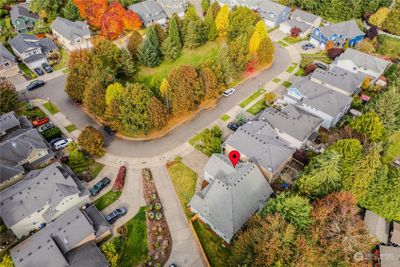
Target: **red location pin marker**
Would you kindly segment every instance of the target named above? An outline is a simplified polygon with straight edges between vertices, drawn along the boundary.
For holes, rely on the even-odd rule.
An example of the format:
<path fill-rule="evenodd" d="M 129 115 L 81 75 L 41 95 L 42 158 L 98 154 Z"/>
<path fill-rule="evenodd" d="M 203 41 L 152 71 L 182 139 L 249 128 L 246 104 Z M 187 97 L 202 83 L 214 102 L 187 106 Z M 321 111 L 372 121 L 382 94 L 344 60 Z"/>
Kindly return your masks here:
<path fill-rule="evenodd" d="M 240 159 L 240 153 L 238 151 L 234 150 L 232 150 L 229 154 L 228 156 L 233 166 L 235 167 Z"/>

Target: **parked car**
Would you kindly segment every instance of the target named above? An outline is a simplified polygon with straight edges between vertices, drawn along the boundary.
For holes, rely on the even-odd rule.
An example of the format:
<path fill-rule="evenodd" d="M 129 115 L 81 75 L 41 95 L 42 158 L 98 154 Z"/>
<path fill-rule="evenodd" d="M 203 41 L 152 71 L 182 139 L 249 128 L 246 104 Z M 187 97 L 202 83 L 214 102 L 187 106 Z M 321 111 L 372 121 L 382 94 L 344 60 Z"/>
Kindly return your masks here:
<path fill-rule="evenodd" d="M 54 127 L 55 127 L 53 123 L 49 122 L 39 127 L 38 128 L 39 133 L 45 132 L 46 131 Z"/>
<path fill-rule="evenodd" d="M 115 210 L 111 213 L 109 215 L 105 216 L 105 218 L 109 224 L 110 224 L 114 223 L 117 219 L 123 216 L 127 213 L 127 209 L 123 207 Z"/>
<path fill-rule="evenodd" d="M 44 75 L 44 74 L 43 70 L 38 67 L 39 68 L 35 68 L 34 70 L 37 75 L 40 76 Z"/>
<path fill-rule="evenodd" d="M 235 88 L 232 88 L 228 89 L 223 92 L 223 96 L 227 97 L 231 95 L 235 92 Z"/>
<path fill-rule="evenodd" d="M 102 180 L 97 183 L 90 189 L 89 190 L 90 194 L 93 196 L 97 195 L 99 192 L 109 184 L 110 184 L 111 180 L 107 177 L 104 177 Z"/>
<path fill-rule="evenodd" d="M 315 48 L 314 44 L 310 43 L 307 43 L 303 45 L 302 44 L 302 48 L 303 50 L 307 50 Z"/>
<path fill-rule="evenodd" d="M 47 117 L 37 117 L 32 120 L 32 125 L 35 127 L 37 127 L 47 123 L 48 121 L 49 123 L 49 118 Z"/>
<path fill-rule="evenodd" d="M 49 64 L 47 63 L 42 63 L 42 66 L 44 70 L 48 73 L 54 72 L 53 71 L 53 70 Z"/>
<path fill-rule="evenodd" d="M 233 131 L 235 131 L 241 126 L 238 124 L 233 122 L 229 122 L 231 123 L 228 123 L 227 127 Z"/>
<path fill-rule="evenodd" d="M 103 129 L 108 135 L 112 136 L 115 135 L 115 131 L 111 129 L 112 128 L 106 125 L 102 127 L 104 128 Z"/>
<path fill-rule="evenodd" d="M 62 139 L 54 143 L 53 146 L 55 150 L 59 150 L 64 148 L 68 146 L 72 141 L 71 139 L 62 138 Z"/>
<path fill-rule="evenodd" d="M 45 85 L 45 82 L 41 80 L 36 80 L 34 81 L 33 81 L 25 88 L 29 91 L 35 90 L 36 89 Z"/>
<path fill-rule="evenodd" d="M 52 145 L 59 141 L 63 139 L 63 138 L 58 137 L 56 138 L 55 138 L 49 141 L 49 144 Z"/>
<path fill-rule="evenodd" d="M 319 68 L 325 70 L 329 69 L 328 68 L 327 66 L 319 62 L 315 62 L 317 63 L 313 63 Z"/>

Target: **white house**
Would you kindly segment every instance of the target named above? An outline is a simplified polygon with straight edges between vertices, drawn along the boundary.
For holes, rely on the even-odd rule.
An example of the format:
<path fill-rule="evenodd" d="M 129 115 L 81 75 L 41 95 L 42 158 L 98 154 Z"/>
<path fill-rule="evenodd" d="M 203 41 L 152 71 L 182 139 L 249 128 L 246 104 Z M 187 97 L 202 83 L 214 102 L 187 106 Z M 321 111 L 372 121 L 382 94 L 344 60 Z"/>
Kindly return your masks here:
<path fill-rule="evenodd" d="M 333 64 L 341 68 L 357 74 L 362 74 L 371 77 L 374 83 L 385 71 L 391 63 L 387 61 L 365 53 L 359 51 L 351 48 L 347 48 L 346 51 L 336 58 Z"/>
<path fill-rule="evenodd" d="M 68 50 L 72 51 L 73 50 L 80 49 L 89 48 L 93 46 L 91 42 L 92 35 L 88 25 L 86 22 L 78 21 L 74 22 L 64 18 L 58 17 L 53 21 L 50 27 L 55 38 L 58 42 Z"/>
<path fill-rule="evenodd" d="M 62 215 L 73 208 L 79 208 L 89 202 L 89 192 L 72 173 L 58 163 L 55 163 L 43 169 L 31 171 L 25 178 L 0 192 L 0 216 L 7 227 L 11 229 L 18 238 L 28 235 L 31 231 L 39 229 Z"/>
<path fill-rule="evenodd" d="M 296 9 L 295 11 L 290 14 L 290 18 L 286 21 L 280 24 L 279 29 L 284 32 L 284 33 L 289 34 L 291 33 L 291 29 L 296 27 L 300 29 L 301 31 L 299 36 L 301 37 L 305 37 L 306 36 L 310 33 L 312 29 L 319 26 L 321 22 L 321 17 L 315 15 L 311 13 L 309 13 L 299 9 Z"/>
<path fill-rule="evenodd" d="M 169 18 L 171 18 L 174 13 L 178 15 L 178 17 L 184 17 L 187 6 L 187 4 L 185 0 L 157 0 L 157 1 L 161 6 L 168 17 Z"/>
<path fill-rule="evenodd" d="M 259 2 L 257 9 L 256 9 L 267 26 L 271 28 L 278 27 L 282 23 L 287 20 L 290 14 L 290 8 L 286 6 L 280 4 L 269 0 L 265 0 Z"/>

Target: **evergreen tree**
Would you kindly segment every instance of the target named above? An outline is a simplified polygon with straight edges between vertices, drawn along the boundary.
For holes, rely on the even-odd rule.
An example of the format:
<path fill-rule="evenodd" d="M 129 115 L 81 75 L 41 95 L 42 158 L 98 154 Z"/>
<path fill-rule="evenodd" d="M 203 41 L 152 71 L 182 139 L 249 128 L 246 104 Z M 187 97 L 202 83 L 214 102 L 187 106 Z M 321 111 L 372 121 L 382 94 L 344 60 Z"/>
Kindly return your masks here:
<path fill-rule="evenodd" d="M 194 21 L 190 21 L 187 27 L 185 42 L 185 46 L 189 48 L 195 48 L 202 45 L 207 40 L 205 28 L 203 22 L 200 20 L 192 20 Z"/>
<path fill-rule="evenodd" d="M 36 21 L 33 32 L 36 34 L 48 33 L 47 32 L 49 31 L 49 25 L 45 22 L 44 21 L 41 17 L 40 19 Z"/>
<path fill-rule="evenodd" d="M 32 11 L 39 14 L 42 18 L 55 19 L 59 13 L 58 12 L 63 3 L 63 0 L 31 0 L 29 6 L 31 11 Z"/>
<path fill-rule="evenodd" d="M 235 76 L 236 72 L 234 63 L 233 63 L 231 58 L 229 55 L 229 49 L 225 45 L 223 46 L 222 46 L 218 54 L 216 62 L 220 64 L 224 79 L 224 83 L 227 84 L 232 81 L 232 80 Z"/>
<path fill-rule="evenodd" d="M 361 116 L 355 118 L 349 125 L 354 131 L 364 134 L 373 142 L 384 140 L 384 139 L 386 135 L 386 131 L 384 126 L 380 118 L 376 113 L 372 112 L 367 112 L 369 113 L 366 113 Z"/>
<path fill-rule="evenodd" d="M 169 24 L 169 31 L 168 36 L 164 43 L 163 44 L 162 49 L 163 53 L 167 59 L 173 61 L 179 57 L 181 49 L 182 49 L 182 44 L 179 32 L 178 25 L 176 17 L 172 17 Z"/>
<path fill-rule="evenodd" d="M 328 151 L 333 151 L 337 152 L 340 156 L 340 168 L 342 175 L 343 179 L 347 179 L 353 171 L 354 167 L 362 157 L 363 153 L 363 147 L 358 139 L 343 139 L 336 142 L 328 148 Z"/>
<path fill-rule="evenodd" d="M 242 35 L 230 42 L 229 47 L 229 56 L 231 59 L 231 61 L 235 67 L 236 71 L 240 72 L 244 70 L 250 58 L 248 46 L 249 44 L 247 39 L 245 35 Z"/>
<path fill-rule="evenodd" d="M 76 5 L 75 5 L 73 0 L 68 0 L 63 10 L 64 19 L 65 18 L 71 20 L 71 21 L 75 21 L 80 19 L 80 14 L 78 9 Z"/>
<path fill-rule="evenodd" d="M 154 24 L 154 29 L 156 33 L 158 40 L 160 46 L 162 46 L 163 43 L 167 37 L 167 34 L 162 26 L 158 24 Z"/>
<path fill-rule="evenodd" d="M 208 10 L 204 19 L 204 23 L 207 34 L 208 40 L 215 40 L 217 36 L 218 38 L 218 33 L 215 22 L 216 15 L 218 14 L 220 8 L 219 7 L 218 2 L 216 2 L 212 5 L 216 4 L 218 8 L 218 10 L 216 14 L 215 13 L 215 9 L 214 11 L 213 6 L 210 8 Z"/>
<path fill-rule="evenodd" d="M 161 62 L 161 53 L 157 36 L 154 27 L 150 27 L 147 33 L 147 37 L 141 46 L 139 47 L 138 54 L 139 61 L 145 66 L 154 67 L 158 66 Z"/>
<path fill-rule="evenodd" d="M 396 35 L 400 35 L 400 3 L 396 2 L 398 3 L 392 8 L 387 17 L 383 25 L 384 29 Z"/>

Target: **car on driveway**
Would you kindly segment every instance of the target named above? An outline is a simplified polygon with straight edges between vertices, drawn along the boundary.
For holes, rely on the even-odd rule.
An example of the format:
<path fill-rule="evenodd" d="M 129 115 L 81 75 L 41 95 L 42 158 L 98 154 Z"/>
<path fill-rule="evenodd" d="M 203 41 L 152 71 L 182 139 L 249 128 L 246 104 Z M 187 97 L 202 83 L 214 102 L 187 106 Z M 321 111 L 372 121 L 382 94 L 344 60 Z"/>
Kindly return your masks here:
<path fill-rule="evenodd" d="M 240 126 L 240 125 L 234 122 L 229 122 L 231 123 L 228 123 L 227 127 L 233 131 L 236 131 Z"/>
<path fill-rule="evenodd" d="M 325 70 L 329 69 L 328 68 L 327 66 L 319 62 L 315 62 L 317 63 L 313 63 L 319 68 Z"/>
<path fill-rule="evenodd" d="M 310 43 L 307 43 L 301 46 L 303 50 L 307 50 L 315 48 L 314 44 Z"/>
<path fill-rule="evenodd" d="M 127 213 L 127 209 L 123 207 L 122 208 L 118 208 L 109 214 L 110 215 L 105 216 L 105 218 L 109 224 L 110 224 L 114 223 L 117 219 L 123 216 Z"/>
<path fill-rule="evenodd" d="M 42 133 L 54 127 L 55 127 L 53 123 L 49 122 L 39 127 L 38 128 L 39 133 Z"/>
<path fill-rule="evenodd" d="M 42 63 L 42 66 L 44 70 L 48 73 L 54 72 L 53 71 L 53 70 L 49 64 L 47 63 Z"/>
<path fill-rule="evenodd" d="M 110 184 L 111 180 L 107 177 L 104 177 L 103 179 L 98 182 L 90 189 L 89 190 L 90 194 L 93 196 L 97 195 L 97 194 L 109 184 Z"/>
<path fill-rule="evenodd" d="M 56 138 L 55 138 L 49 141 L 48 143 L 51 145 L 52 145 L 59 141 L 63 139 L 64 138 L 58 137 Z"/>
<path fill-rule="evenodd" d="M 112 128 L 106 125 L 104 126 L 103 127 L 104 133 L 105 131 L 108 135 L 112 136 L 115 135 L 115 131 L 111 129 Z"/>
<path fill-rule="evenodd" d="M 62 139 L 54 143 L 53 146 L 55 150 L 59 150 L 64 148 L 68 146 L 72 141 L 71 139 L 62 138 Z"/>
<path fill-rule="evenodd" d="M 235 92 L 235 88 L 232 88 L 228 89 L 223 92 L 223 96 L 227 97 L 231 95 Z"/>
<path fill-rule="evenodd" d="M 36 80 L 34 81 L 33 81 L 25 88 L 29 91 L 35 90 L 36 89 L 45 85 L 45 82 L 41 80 Z"/>
<path fill-rule="evenodd" d="M 49 123 L 49 118 L 47 117 L 37 117 L 32 120 L 32 125 L 35 127 L 37 127 L 47 123 L 48 121 Z"/>
<path fill-rule="evenodd" d="M 39 68 L 35 68 L 34 70 L 36 74 L 40 76 L 44 75 L 44 74 L 43 70 L 38 67 Z"/>

